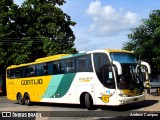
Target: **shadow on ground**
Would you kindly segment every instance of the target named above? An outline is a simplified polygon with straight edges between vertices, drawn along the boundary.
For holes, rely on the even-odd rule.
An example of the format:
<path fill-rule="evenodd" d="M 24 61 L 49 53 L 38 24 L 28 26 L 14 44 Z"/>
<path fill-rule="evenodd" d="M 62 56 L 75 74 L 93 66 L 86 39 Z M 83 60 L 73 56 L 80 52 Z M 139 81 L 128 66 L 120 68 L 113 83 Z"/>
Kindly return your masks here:
<path fill-rule="evenodd" d="M 117 111 L 130 111 L 142 108 L 151 106 L 159 102 L 158 100 L 144 100 L 144 101 L 136 103 L 129 104 L 125 105 L 117 106 L 94 106 L 93 110 L 100 110 L 104 111 L 102 110 Z M 84 107 L 80 105 L 74 104 L 68 104 L 52 103 L 32 103 L 32 106 L 37 106 L 56 107 L 71 108 L 79 108 L 84 109 Z M 17 102 L 14 103 L 17 104 Z"/>
<path fill-rule="evenodd" d="M 120 117 L 110 118 L 106 118 L 94 119 L 97 120 L 156 120 L 159 118 L 157 117 L 143 117 L 145 116 L 141 117 L 136 116 L 138 117 L 134 116 L 136 117 L 128 116 L 118 116 Z"/>
<path fill-rule="evenodd" d="M 127 111 L 139 109 L 144 107 L 148 107 L 153 105 L 159 102 L 158 100 L 144 100 L 144 101 L 136 103 L 129 104 L 120 106 L 106 106 L 108 107 L 104 106 L 106 107 L 102 106 L 96 106 L 102 109 L 103 110 L 119 111 Z"/>

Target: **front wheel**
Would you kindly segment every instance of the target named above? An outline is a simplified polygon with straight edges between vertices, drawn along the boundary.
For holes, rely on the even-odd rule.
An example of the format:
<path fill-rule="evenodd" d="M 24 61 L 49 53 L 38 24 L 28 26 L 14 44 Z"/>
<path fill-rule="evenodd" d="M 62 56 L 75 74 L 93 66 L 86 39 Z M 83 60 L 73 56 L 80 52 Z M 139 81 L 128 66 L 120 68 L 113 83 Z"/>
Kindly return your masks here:
<path fill-rule="evenodd" d="M 31 104 L 30 97 L 28 93 L 27 92 L 24 96 L 24 101 L 25 105 L 30 106 Z"/>
<path fill-rule="evenodd" d="M 88 110 L 92 110 L 93 108 L 93 100 L 90 94 L 86 93 L 85 96 L 85 105 Z"/>

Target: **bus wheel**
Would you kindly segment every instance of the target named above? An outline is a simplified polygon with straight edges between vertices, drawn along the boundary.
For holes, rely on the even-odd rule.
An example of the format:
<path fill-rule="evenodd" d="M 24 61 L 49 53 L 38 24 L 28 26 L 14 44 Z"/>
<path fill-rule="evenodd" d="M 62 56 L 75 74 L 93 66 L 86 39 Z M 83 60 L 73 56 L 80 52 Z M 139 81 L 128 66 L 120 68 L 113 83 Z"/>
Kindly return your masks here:
<path fill-rule="evenodd" d="M 17 98 L 18 103 L 21 105 L 25 104 L 24 103 L 23 98 L 21 93 L 18 93 Z"/>
<path fill-rule="evenodd" d="M 24 101 L 25 105 L 30 106 L 31 104 L 30 97 L 28 93 L 27 92 L 24 96 Z"/>
<path fill-rule="evenodd" d="M 92 110 L 93 108 L 93 100 L 91 96 L 89 95 L 91 94 L 86 93 L 85 96 L 85 105 L 88 110 Z"/>

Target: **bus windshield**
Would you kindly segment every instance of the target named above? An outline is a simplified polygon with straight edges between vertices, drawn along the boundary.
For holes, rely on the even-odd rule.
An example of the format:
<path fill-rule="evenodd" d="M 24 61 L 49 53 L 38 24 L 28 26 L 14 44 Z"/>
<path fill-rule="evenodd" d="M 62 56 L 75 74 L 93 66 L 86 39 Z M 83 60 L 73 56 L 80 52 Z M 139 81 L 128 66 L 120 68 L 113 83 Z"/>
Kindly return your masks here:
<path fill-rule="evenodd" d="M 118 53 L 120 52 L 116 53 L 115 52 L 110 54 L 113 61 L 116 61 L 120 63 L 137 63 L 137 61 L 135 55 L 130 53 Z"/>
<path fill-rule="evenodd" d="M 119 62 L 121 64 L 122 68 L 122 75 L 120 76 L 117 75 L 117 85 L 119 89 L 126 89 L 141 88 L 143 85 L 143 74 L 140 69 L 136 69 L 137 64 L 137 60 L 134 54 L 128 53 L 119 53 L 119 52 L 117 53 L 113 52 L 115 53 L 110 53 L 111 57 L 112 60 L 115 61 Z"/>

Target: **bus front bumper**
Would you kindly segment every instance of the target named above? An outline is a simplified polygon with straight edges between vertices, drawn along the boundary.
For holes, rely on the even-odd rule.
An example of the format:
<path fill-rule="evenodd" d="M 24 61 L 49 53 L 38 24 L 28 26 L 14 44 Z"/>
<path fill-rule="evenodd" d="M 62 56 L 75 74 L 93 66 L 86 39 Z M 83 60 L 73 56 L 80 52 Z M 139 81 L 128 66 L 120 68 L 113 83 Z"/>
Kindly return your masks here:
<path fill-rule="evenodd" d="M 117 100 L 117 105 L 121 105 L 133 103 L 139 102 L 145 100 L 145 94 L 142 94 L 142 95 L 131 97 L 125 97 L 119 96 Z"/>

